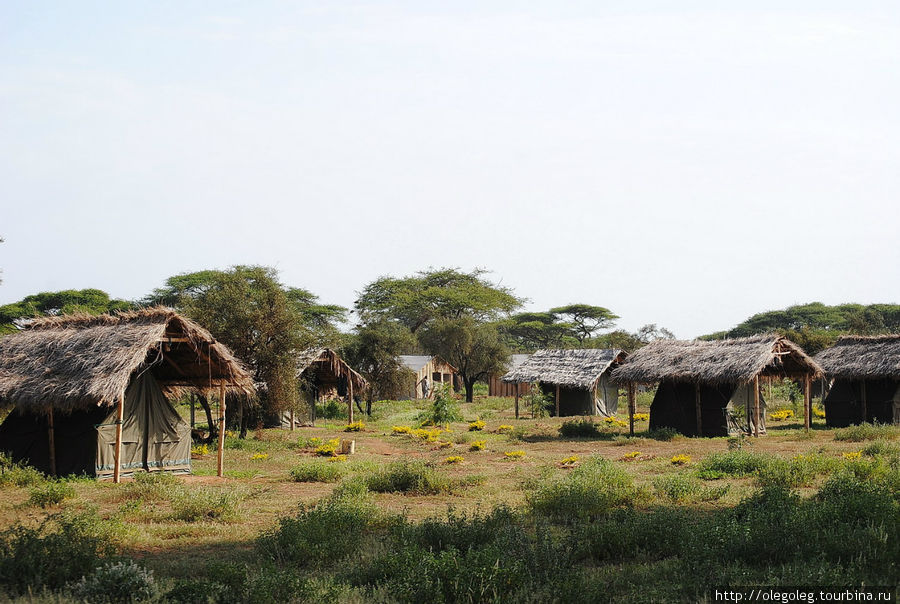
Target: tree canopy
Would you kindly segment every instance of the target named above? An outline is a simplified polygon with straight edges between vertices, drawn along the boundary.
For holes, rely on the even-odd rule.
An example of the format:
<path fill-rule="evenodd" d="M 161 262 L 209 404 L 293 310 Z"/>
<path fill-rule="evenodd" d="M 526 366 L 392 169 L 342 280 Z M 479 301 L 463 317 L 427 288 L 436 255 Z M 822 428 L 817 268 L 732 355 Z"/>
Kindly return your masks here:
<path fill-rule="evenodd" d="M 570 348 L 590 346 L 591 339 L 596 338 L 601 330 L 611 328 L 619 317 L 606 308 L 582 303 L 578 303 L 554 308 L 543 312 L 529 312 L 517 313 L 497 324 L 511 347 L 517 350 L 531 351 L 544 348 Z"/>
<path fill-rule="evenodd" d="M 113 311 L 128 310 L 136 306 L 132 303 L 124 300 L 111 298 L 106 292 L 98 289 L 83 289 L 40 293 L 28 296 L 15 303 L 0 306 L 0 329 L 7 332 L 15 328 L 14 324 L 18 320 L 46 316 L 77 313 L 100 314 Z"/>

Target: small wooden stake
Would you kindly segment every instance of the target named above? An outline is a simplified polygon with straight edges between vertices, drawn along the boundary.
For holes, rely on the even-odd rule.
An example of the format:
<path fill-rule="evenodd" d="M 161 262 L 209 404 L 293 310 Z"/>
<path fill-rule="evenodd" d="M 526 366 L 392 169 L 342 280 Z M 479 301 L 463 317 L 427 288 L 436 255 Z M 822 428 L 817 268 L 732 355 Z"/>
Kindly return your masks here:
<path fill-rule="evenodd" d="M 861 385 L 861 408 L 862 422 L 860 423 L 865 423 L 867 420 L 867 409 L 866 386 L 866 380 L 862 378 Z"/>
<path fill-rule="evenodd" d="M 635 385 L 633 382 L 629 382 L 627 387 L 628 397 L 629 416 L 630 430 L 630 435 L 634 437 L 634 424 L 635 402 Z"/>
<path fill-rule="evenodd" d="M 696 434 L 698 437 L 702 436 L 702 418 L 701 395 L 700 386 L 698 382 L 695 386 L 695 403 L 696 425 Z"/>
<path fill-rule="evenodd" d="M 515 387 L 515 418 L 518 419 L 519 417 L 519 384 L 520 383 L 516 382 Z"/>
<path fill-rule="evenodd" d="M 559 417 L 560 413 L 560 399 L 559 401 L 560 393 L 560 388 L 558 384 L 556 385 L 555 400 L 555 413 L 556 417 Z"/>
<path fill-rule="evenodd" d="M 809 375 L 804 376 L 804 422 L 806 431 L 809 432 L 811 425 L 811 380 Z"/>
<path fill-rule="evenodd" d="M 759 381 L 758 375 L 754 377 L 753 387 L 755 416 L 754 436 L 759 438 L 760 414 L 760 404 Z"/>
<path fill-rule="evenodd" d="M 124 405 L 125 393 L 121 392 L 117 406 L 116 434 L 116 438 L 114 454 L 114 461 L 115 465 L 113 475 L 113 482 L 119 484 L 120 480 L 122 433 L 124 413 Z"/>
<path fill-rule="evenodd" d="M 220 385 L 220 406 L 218 422 L 219 424 L 218 445 L 217 460 L 217 477 L 224 477 L 224 452 L 226 405 L 226 393 L 225 384 Z"/>
<path fill-rule="evenodd" d="M 51 407 L 48 413 L 48 420 L 49 458 L 51 475 L 55 477 L 57 474 L 56 466 L 55 443 L 55 434 L 53 408 Z"/>

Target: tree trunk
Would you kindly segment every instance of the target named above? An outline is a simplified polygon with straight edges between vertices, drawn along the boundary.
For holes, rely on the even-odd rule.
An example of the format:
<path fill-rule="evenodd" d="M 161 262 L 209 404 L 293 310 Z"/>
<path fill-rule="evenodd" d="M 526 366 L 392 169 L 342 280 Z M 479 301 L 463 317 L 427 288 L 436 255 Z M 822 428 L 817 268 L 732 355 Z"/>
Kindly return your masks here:
<path fill-rule="evenodd" d="M 465 394 L 465 400 L 469 403 L 473 402 L 474 390 L 475 379 L 469 380 L 464 378 Z"/>
<path fill-rule="evenodd" d="M 367 416 L 371 416 L 372 408 L 372 401 L 370 397 L 366 402 L 366 414 Z"/>
<path fill-rule="evenodd" d="M 205 444 L 210 444 L 217 441 L 218 431 L 214 422 L 210 406 L 207 397 L 204 395 L 198 395 L 198 401 L 205 412 L 209 429 L 209 433 Z"/>

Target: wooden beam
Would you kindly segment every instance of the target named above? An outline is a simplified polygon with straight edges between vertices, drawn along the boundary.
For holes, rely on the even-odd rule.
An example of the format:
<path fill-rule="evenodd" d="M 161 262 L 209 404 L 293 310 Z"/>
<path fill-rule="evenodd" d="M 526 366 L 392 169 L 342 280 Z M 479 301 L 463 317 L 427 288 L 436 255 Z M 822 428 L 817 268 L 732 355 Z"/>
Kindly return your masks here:
<path fill-rule="evenodd" d="M 630 435 L 634 437 L 634 417 L 636 404 L 635 399 L 635 385 L 633 382 L 629 382 L 627 386 L 628 403 L 629 415 Z"/>
<path fill-rule="evenodd" d="M 557 383 L 555 393 L 555 416 L 558 417 L 560 416 L 560 387 Z"/>
<path fill-rule="evenodd" d="M 124 404 L 125 394 L 123 390 L 119 398 L 117 406 L 116 433 L 116 437 L 114 455 L 114 461 L 115 465 L 113 475 L 113 483 L 120 483 L 121 456 L 122 434 L 124 411 Z"/>
<path fill-rule="evenodd" d="M 226 392 L 225 383 L 220 384 L 220 392 L 219 403 L 220 405 L 218 422 L 219 426 L 217 461 L 217 477 L 224 477 L 224 451 L 226 407 Z"/>
<path fill-rule="evenodd" d="M 808 374 L 804 378 L 804 423 L 806 431 L 809 432 L 811 425 L 811 380 Z"/>
<path fill-rule="evenodd" d="M 519 420 L 519 384 L 517 381 L 515 384 L 515 418 Z"/>
<path fill-rule="evenodd" d="M 754 377 L 753 385 L 755 426 L 754 427 L 754 436 L 759 438 L 760 414 L 760 404 L 759 381 L 758 375 Z"/>
<path fill-rule="evenodd" d="M 867 420 L 867 408 L 866 385 L 866 380 L 862 378 L 861 383 L 861 407 L 862 423 L 865 423 Z"/>
<path fill-rule="evenodd" d="M 48 413 L 48 435 L 49 457 L 50 469 L 51 475 L 55 477 L 57 474 L 56 465 L 55 442 L 55 437 L 54 418 L 53 409 L 51 406 Z"/>
<path fill-rule="evenodd" d="M 171 337 L 163 336 L 157 343 L 187 343 L 192 341 L 189 338 L 185 337 Z"/>

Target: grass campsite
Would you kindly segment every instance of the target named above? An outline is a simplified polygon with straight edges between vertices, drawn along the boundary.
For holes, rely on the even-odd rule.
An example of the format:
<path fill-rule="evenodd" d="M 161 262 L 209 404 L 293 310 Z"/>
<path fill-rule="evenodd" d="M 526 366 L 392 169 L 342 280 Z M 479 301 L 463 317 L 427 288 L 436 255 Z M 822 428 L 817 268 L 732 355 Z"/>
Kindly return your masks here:
<path fill-rule="evenodd" d="M 761 438 L 687 438 L 671 431 L 648 432 L 647 414 L 653 391 L 637 393 L 635 437 L 622 419 L 534 416 L 524 403 L 516 420 L 511 398 L 488 397 L 481 387 L 472 404 L 445 400 L 377 401 L 370 416 L 348 425 L 345 406 L 321 405 L 315 427 L 259 429 L 244 439 L 226 433 L 224 478 L 216 477 L 216 454 L 206 446 L 193 447 L 191 476 L 139 472 L 119 485 L 85 478 L 49 479 L 26 467 L 6 463 L 0 475 L 0 521 L 3 525 L 0 575 L 9 595 L 28 601 L 57 601 L 53 591 L 105 562 L 106 573 L 69 591 L 90 600 L 108 593 L 184 602 L 209 601 L 690 601 L 708 598 L 707 586 L 742 584 L 889 585 L 897 583 L 900 474 L 900 428 L 878 424 L 826 430 L 817 404 L 809 432 L 804 429 L 801 409 L 787 398 L 789 387 L 778 385 L 770 391 L 768 435 Z M 340 454 L 341 441 L 354 441 L 353 454 Z"/>

